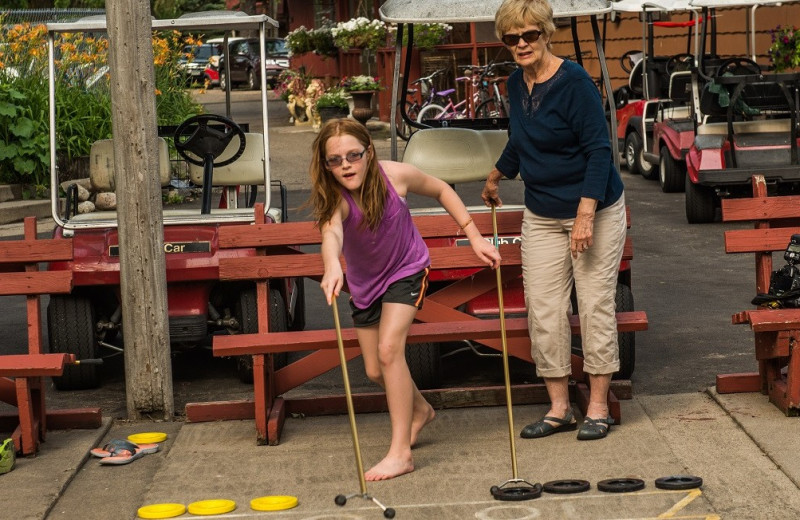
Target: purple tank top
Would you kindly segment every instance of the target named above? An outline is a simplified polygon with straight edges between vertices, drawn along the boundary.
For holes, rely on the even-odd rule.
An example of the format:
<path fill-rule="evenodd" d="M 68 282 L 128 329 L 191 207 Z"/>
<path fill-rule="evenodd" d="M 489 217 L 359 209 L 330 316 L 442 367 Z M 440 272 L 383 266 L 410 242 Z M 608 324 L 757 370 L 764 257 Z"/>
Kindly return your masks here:
<path fill-rule="evenodd" d="M 410 212 L 404 199 L 397 194 L 390 181 L 381 168 L 381 173 L 387 186 L 387 194 L 383 217 L 375 231 L 359 227 L 364 215 L 347 190 L 341 191 L 349 207 L 349 214 L 343 223 L 343 252 L 347 266 L 346 277 L 351 296 L 356 307 L 366 308 L 379 298 L 393 282 L 422 271 L 431 264 L 427 247 L 413 223 Z"/>

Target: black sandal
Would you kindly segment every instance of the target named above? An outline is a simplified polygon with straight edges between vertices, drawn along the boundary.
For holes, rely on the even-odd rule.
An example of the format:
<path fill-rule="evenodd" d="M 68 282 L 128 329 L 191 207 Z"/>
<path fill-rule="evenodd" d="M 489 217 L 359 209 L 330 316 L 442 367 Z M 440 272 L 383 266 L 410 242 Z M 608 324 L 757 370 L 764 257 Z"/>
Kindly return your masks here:
<path fill-rule="evenodd" d="M 564 431 L 574 431 L 577 427 L 577 423 L 574 418 L 572 410 L 569 410 L 564 419 L 550 416 L 546 416 L 538 421 L 527 426 L 521 431 L 521 437 L 526 439 L 533 438 L 538 438 L 547 436 Z M 556 423 L 556 426 L 550 423 Z"/>
<path fill-rule="evenodd" d="M 614 423 L 614 419 L 610 416 L 606 417 L 607 418 L 594 419 L 586 417 L 578 432 L 577 439 L 580 440 L 595 440 L 605 438 L 607 435 L 611 425 Z"/>

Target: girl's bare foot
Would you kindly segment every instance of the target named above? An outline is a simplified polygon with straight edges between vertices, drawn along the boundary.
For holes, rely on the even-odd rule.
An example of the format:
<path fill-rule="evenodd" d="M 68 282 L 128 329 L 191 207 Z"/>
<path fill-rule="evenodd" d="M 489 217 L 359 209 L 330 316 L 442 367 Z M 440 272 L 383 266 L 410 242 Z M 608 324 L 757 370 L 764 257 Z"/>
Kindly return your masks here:
<path fill-rule="evenodd" d="M 418 435 L 422 428 L 435 418 L 435 412 L 432 406 L 428 404 L 427 407 L 419 411 L 415 409 L 412 419 L 411 429 L 410 444 L 413 447 L 416 443 Z"/>
<path fill-rule="evenodd" d="M 413 459 L 409 458 L 394 458 L 387 455 L 385 458 L 365 473 L 365 477 L 366 481 L 375 481 L 386 480 L 414 471 Z"/>

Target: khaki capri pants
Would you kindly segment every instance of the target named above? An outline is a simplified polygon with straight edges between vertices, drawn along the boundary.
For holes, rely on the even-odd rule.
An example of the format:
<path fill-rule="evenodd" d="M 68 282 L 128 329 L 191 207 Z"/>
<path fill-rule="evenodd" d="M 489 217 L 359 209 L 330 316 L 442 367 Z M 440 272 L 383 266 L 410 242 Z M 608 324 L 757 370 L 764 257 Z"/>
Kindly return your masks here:
<path fill-rule="evenodd" d="M 526 209 L 523 216 L 521 249 L 525 296 L 532 355 L 538 377 L 556 378 L 571 375 L 571 336 L 569 317 L 572 313 L 570 297 L 574 281 L 580 317 L 585 372 L 591 374 L 612 374 L 620 369 L 615 310 L 615 297 L 619 266 L 622 256 L 626 233 L 624 193 L 616 203 L 595 213 L 593 231 L 593 246 L 573 260 L 570 250 L 570 237 L 574 219 L 557 219 L 541 217 Z"/>

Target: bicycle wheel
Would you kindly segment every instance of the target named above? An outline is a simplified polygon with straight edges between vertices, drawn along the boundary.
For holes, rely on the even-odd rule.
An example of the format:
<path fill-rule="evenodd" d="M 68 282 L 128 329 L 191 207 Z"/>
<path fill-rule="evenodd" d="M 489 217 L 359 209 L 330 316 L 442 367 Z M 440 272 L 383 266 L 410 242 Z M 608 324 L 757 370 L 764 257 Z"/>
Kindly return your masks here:
<path fill-rule="evenodd" d="M 402 139 L 407 141 L 410 137 L 417 129 L 417 128 L 407 124 L 403 118 L 400 110 L 397 110 L 396 121 L 397 135 Z M 416 121 L 419 113 L 419 109 L 418 105 L 407 101 L 405 104 L 405 110 L 408 117 L 411 121 Z"/>
<path fill-rule="evenodd" d="M 507 117 L 502 104 L 496 102 L 494 98 L 485 101 L 478 106 L 476 110 L 476 118 L 480 119 L 484 118 Z"/>
<path fill-rule="evenodd" d="M 424 123 L 425 120 L 438 119 L 440 115 L 444 113 L 445 111 L 444 107 L 434 104 L 430 104 L 421 109 L 417 117 L 417 122 Z"/>

